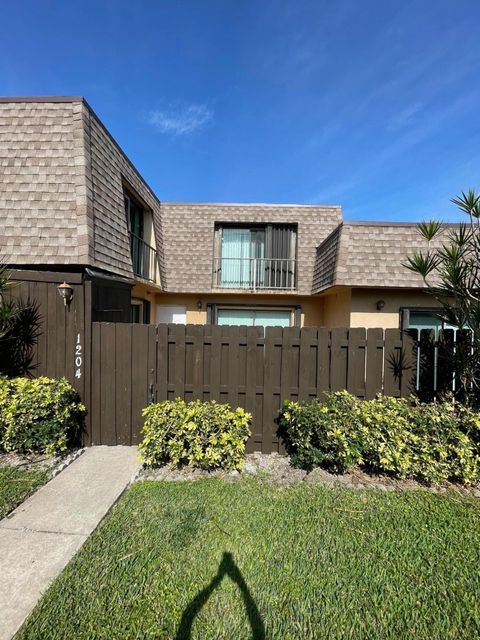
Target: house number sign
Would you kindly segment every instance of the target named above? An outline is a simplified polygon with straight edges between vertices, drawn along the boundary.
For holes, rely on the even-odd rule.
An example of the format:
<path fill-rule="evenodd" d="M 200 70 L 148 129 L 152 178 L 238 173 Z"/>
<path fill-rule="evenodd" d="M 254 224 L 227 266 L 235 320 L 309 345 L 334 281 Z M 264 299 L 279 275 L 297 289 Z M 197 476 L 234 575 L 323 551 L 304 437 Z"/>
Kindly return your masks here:
<path fill-rule="evenodd" d="M 78 380 L 82 377 L 83 355 L 83 348 L 81 342 L 81 336 L 78 332 L 77 336 L 75 348 L 75 376 Z"/>

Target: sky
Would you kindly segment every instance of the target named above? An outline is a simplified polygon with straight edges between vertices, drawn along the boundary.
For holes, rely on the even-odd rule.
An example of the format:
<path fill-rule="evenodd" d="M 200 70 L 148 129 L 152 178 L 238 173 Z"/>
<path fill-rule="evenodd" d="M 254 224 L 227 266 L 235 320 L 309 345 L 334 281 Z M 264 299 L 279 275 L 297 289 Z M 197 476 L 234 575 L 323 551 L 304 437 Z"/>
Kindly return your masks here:
<path fill-rule="evenodd" d="M 346 220 L 420 220 L 432 217 L 448 220 L 459 219 L 450 199 L 464 190 L 480 187 L 480 40 L 478 36 L 479 0 L 171 0 L 3 1 L 0 49 L 0 95 L 83 95 L 162 201 L 341 204 Z"/>

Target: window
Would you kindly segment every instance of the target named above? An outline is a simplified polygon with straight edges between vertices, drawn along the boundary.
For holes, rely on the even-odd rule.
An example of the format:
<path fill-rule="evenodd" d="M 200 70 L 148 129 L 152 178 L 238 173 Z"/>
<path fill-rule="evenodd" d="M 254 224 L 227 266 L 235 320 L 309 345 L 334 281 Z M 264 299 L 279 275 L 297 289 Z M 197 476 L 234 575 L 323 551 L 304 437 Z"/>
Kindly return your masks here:
<path fill-rule="evenodd" d="M 292 225 L 275 225 L 241 226 L 219 225 L 216 230 L 214 270 L 214 286 L 225 288 L 272 289 L 294 289 L 296 284 L 296 227 Z"/>
<path fill-rule="evenodd" d="M 217 311 L 217 324 L 222 325 L 232 325 L 261 326 L 266 327 L 271 326 L 288 327 L 292 325 L 292 311 L 283 309 L 282 310 L 264 309 L 251 309 L 219 308 Z"/>
<path fill-rule="evenodd" d="M 134 323 L 140 323 L 141 314 L 141 310 L 142 308 L 141 304 L 132 304 L 131 307 L 131 322 Z"/>
<path fill-rule="evenodd" d="M 402 309 L 402 325 L 403 329 L 407 329 L 417 343 L 416 356 L 416 391 L 419 391 L 422 386 L 422 376 L 427 375 L 428 380 L 427 385 L 432 384 L 432 390 L 436 394 L 438 386 L 438 379 L 442 372 L 439 371 L 439 351 L 438 342 L 440 330 L 453 329 L 453 340 L 455 345 L 457 338 L 457 328 L 444 322 L 440 317 L 441 309 L 411 309 Z M 430 359 L 429 353 L 432 354 L 433 360 L 428 360 L 432 366 L 427 371 L 422 363 L 425 356 Z M 452 375 L 451 384 L 451 389 L 455 391 L 455 375 Z M 433 336 L 434 342 L 430 344 L 429 332 L 433 331 Z M 433 375 L 430 373 L 433 367 Z"/>
<path fill-rule="evenodd" d="M 144 210 L 140 203 L 129 194 L 125 194 L 124 198 L 125 204 L 125 208 L 130 236 L 131 250 L 133 271 L 137 275 L 142 275 L 144 235 Z"/>
<path fill-rule="evenodd" d="M 150 324 L 150 301 L 137 299 L 131 299 L 131 322 L 139 324 L 141 323 L 146 324 Z"/>
<path fill-rule="evenodd" d="M 454 327 L 443 322 L 439 315 L 441 313 L 441 309 L 417 309 L 411 308 L 402 310 L 402 327 L 410 331 L 415 339 L 419 339 L 421 330 L 427 330 L 434 331 L 435 338 L 437 338 L 439 330 L 444 329 L 453 329 Z"/>

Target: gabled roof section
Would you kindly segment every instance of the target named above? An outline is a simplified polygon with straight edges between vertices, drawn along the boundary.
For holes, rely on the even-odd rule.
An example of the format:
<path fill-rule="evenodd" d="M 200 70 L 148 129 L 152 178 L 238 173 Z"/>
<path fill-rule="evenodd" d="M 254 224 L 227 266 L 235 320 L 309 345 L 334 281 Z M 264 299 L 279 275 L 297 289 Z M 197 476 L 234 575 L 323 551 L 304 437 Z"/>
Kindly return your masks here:
<path fill-rule="evenodd" d="M 427 249 L 427 243 L 418 232 L 416 223 L 372 222 L 344 222 L 318 246 L 314 272 L 313 293 L 320 293 L 333 286 L 407 288 L 424 288 L 423 279 L 403 266 L 408 256 L 417 251 Z M 432 248 L 441 246 L 445 239 L 445 232 L 432 242 Z"/>

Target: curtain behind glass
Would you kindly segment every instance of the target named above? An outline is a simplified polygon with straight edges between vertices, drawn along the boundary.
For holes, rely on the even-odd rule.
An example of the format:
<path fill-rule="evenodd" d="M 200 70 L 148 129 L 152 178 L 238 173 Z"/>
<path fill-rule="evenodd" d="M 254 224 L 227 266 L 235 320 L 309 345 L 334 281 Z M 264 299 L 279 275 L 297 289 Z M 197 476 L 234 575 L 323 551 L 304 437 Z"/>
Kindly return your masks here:
<path fill-rule="evenodd" d="M 250 279 L 252 251 L 252 245 L 251 230 L 247 228 L 224 228 L 222 234 L 221 286 L 233 288 L 248 288 L 250 285 Z"/>

